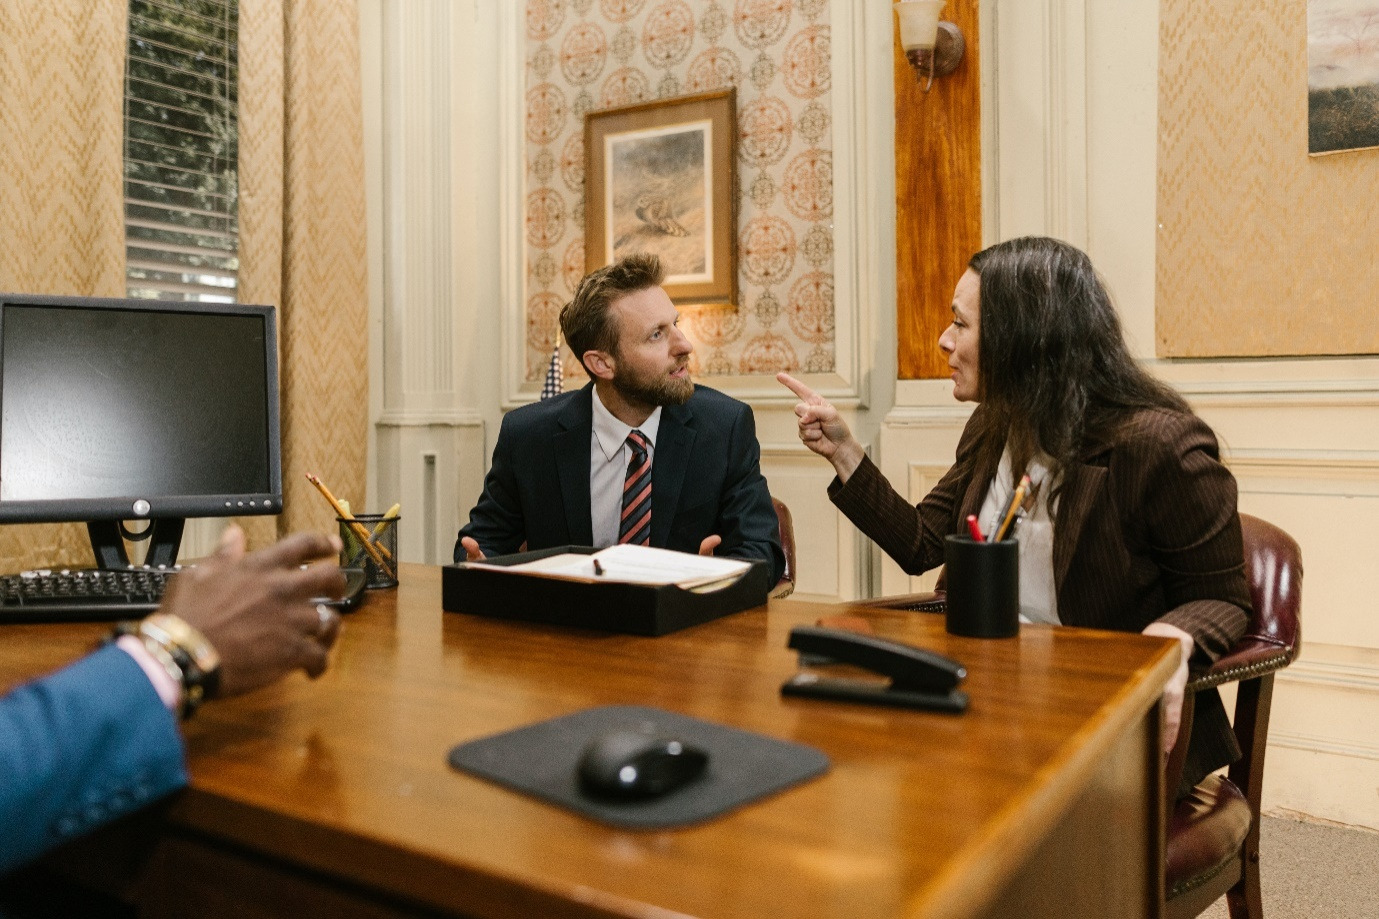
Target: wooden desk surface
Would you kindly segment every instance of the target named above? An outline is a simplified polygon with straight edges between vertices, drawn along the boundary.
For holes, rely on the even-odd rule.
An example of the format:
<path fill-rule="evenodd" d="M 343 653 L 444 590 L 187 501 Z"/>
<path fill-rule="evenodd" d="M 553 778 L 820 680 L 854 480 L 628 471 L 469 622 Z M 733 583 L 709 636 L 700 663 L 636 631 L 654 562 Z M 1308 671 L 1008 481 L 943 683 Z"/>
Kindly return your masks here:
<path fill-rule="evenodd" d="M 172 825 L 369 894 L 382 891 L 389 902 L 472 916 L 976 916 L 1012 885 L 1078 801 L 1110 841 L 1081 830 L 1076 847 L 1050 856 L 1071 872 L 1090 860 L 1159 858 L 1155 844 L 1157 699 L 1174 666 L 1171 642 L 1123 634 L 1026 626 L 1017 639 L 981 641 L 947 635 L 940 616 L 859 609 L 880 634 L 949 654 L 967 665 L 971 709 L 961 716 L 783 698 L 778 686 L 797 669 L 796 654 L 785 647 L 789 629 L 841 611 L 835 607 L 786 600 L 661 638 L 641 638 L 502 622 L 440 611 L 440 568 L 404 565 L 399 589 L 374 593 L 348 618 L 330 671 L 314 683 L 299 676 L 245 698 L 209 704 L 187 727 L 192 784 L 166 811 Z M 703 825 L 672 831 L 617 830 L 449 769 L 445 755 L 454 744 L 605 703 L 655 706 L 818 747 L 834 761 L 828 775 Z M 105 626 L 6 626 L 0 646 L 0 689 L 77 656 Z M 1136 864 L 1131 881 L 1152 890 L 1154 865 Z"/>

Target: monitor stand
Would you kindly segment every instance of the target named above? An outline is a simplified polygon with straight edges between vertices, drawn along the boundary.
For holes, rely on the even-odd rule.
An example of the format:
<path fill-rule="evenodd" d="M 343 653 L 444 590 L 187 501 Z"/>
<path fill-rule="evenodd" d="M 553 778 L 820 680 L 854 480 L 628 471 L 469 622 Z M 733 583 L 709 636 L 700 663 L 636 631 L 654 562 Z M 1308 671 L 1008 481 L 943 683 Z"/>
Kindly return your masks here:
<path fill-rule="evenodd" d="M 175 564 L 186 518 L 172 517 L 150 519 L 146 528 L 141 532 L 133 532 L 126 528 L 122 521 L 90 521 L 87 525 L 96 561 L 96 567 L 102 569 L 126 569 L 131 567 L 125 545 L 125 539 L 132 542 L 151 541 L 143 564 L 152 567 L 171 567 Z"/>

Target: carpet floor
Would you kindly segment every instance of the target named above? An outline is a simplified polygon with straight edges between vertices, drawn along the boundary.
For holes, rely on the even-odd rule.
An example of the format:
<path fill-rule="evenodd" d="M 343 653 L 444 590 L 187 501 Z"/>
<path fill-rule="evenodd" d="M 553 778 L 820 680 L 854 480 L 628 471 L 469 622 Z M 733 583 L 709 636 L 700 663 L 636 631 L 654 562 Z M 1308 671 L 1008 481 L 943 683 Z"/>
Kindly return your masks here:
<path fill-rule="evenodd" d="M 1261 828 L 1260 858 L 1261 870 L 1261 895 L 1266 919 L 1349 919 L 1356 917 L 1379 917 L 1379 833 L 1264 816 Z M 1201 915 L 1201 919 L 1227 919 L 1229 914 L 1224 896 Z"/>

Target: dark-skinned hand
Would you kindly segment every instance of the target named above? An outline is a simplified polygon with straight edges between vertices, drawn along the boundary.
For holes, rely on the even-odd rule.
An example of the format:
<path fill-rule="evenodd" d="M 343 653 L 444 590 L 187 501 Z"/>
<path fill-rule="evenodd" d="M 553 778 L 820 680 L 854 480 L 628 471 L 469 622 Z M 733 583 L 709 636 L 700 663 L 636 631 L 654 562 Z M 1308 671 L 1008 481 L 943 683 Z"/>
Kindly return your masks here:
<path fill-rule="evenodd" d="M 335 564 L 308 564 L 339 554 L 339 538 L 299 532 L 268 548 L 246 554 L 244 533 L 237 525 L 227 529 L 214 556 L 178 573 L 168 586 L 160 611 L 176 615 L 202 632 L 221 657 L 220 696 L 232 696 L 250 692 L 301 668 L 314 679 L 327 667 L 327 653 L 336 640 L 340 625 L 339 615 L 325 606 L 318 611 L 318 598 L 342 596 L 346 578 Z"/>

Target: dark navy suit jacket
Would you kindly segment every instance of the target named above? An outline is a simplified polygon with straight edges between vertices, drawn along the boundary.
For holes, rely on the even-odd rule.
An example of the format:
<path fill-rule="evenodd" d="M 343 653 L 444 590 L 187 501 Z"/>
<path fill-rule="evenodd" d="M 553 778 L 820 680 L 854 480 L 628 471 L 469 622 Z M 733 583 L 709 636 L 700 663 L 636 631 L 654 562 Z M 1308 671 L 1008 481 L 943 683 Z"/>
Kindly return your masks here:
<path fill-rule="evenodd" d="M 73 838 L 133 811 L 187 784 L 183 742 L 173 717 L 138 664 L 123 650 L 111 645 L 51 675 L 20 687 L 0 699 L 0 875 Z"/>
<path fill-rule="evenodd" d="M 723 537 L 716 554 L 767 562 L 773 586 L 785 569 L 778 522 L 760 466 L 760 454 L 751 407 L 715 390 L 698 385 L 685 405 L 663 407 L 653 460 L 651 546 L 694 553 L 709 534 Z M 591 546 L 590 454 L 593 420 L 592 383 L 581 389 L 516 409 L 503 420 L 482 495 L 459 535 L 473 537 L 488 557 L 516 552 L 524 541 L 530 550 L 568 545 Z M 466 554 L 457 539 L 454 558 L 462 561 Z"/>

